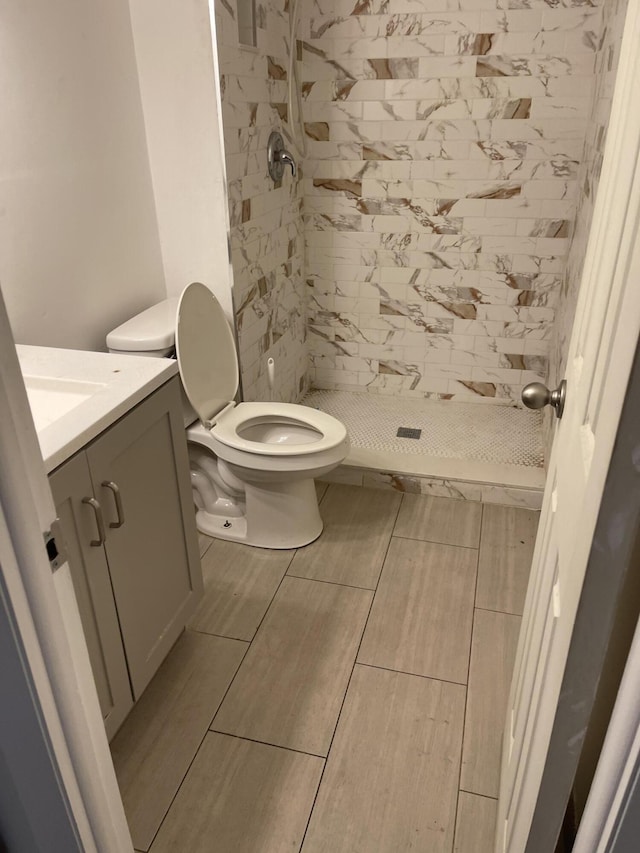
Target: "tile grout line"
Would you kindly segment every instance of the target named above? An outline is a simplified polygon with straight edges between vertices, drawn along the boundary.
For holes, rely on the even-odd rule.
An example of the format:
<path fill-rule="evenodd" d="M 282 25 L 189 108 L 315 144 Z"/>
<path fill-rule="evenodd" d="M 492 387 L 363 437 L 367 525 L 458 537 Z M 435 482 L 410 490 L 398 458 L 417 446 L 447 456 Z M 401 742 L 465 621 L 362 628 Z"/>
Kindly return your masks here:
<path fill-rule="evenodd" d="M 498 798 L 472 791 L 460 788 L 460 792 L 469 794 L 469 795 L 478 797 L 498 803 Z"/>
<path fill-rule="evenodd" d="M 200 556 L 201 560 L 215 541 L 215 537 L 211 536 L 210 537 L 208 533 L 204 533 L 196 527 L 196 532 L 198 535 L 198 554 L 200 551 L 200 537 L 205 535 L 209 542 L 209 543 Z M 194 520 L 195 522 L 195 515 Z"/>
<path fill-rule="evenodd" d="M 344 587 L 346 588 L 357 589 L 370 592 L 375 592 L 376 587 L 364 587 L 333 581 L 317 578 L 310 578 L 287 573 L 286 576 L 292 578 L 308 581 L 322 583 Z"/>
<path fill-rule="evenodd" d="M 325 761 L 326 757 L 318 753 L 314 753 L 279 744 L 239 735 L 233 734 L 219 729 L 211 728 L 207 732 L 218 734 L 222 736 L 234 738 L 235 739 L 263 745 L 276 749 L 282 750 L 311 757 L 315 757 Z"/>
<path fill-rule="evenodd" d="M 200 559 L 202 562 L 202 560 L 213 545 L 214 541 L 213 537 L 207 537 L 211 539 L 211 540 L 207 546 L 204 550 L 200 555 Z M 206 534 L 200 534 L 203 535 L 208 535 Z"/>
<path fill-rule="evenodd" d="M 249 643 L 246 648 L 238 666 L 226 690 L 215 711 L 210 723 L 209 723 L 193 756 L 166 810 L 153 836 L 149 849 L 150 851 L 161 828 L 170 812 L 173 805 L 190 770 L 200 751 L 209 731 L 209 727 L 218 711 L 245 658 L 249 650 L 251 644 Z"/>
<path fill-rule="evenodd" d="M 503 610 L 499 610 L 494 608 L 481 607 L 475 606 L 474 610 L 479 610 L 485 612 L 497 613 L 497 614 L 514 616 L 522 619 L 523 615 L 522 613 L 517 613 L 510 611 Z"/>
<path fill-rule="evenodd" d="M 303 847 L 307 836 L 309 827 L 324 777 L 329 758 L 348 692 L 357 663 L 358 656 L 367 627 L 384 567 L 386 561 L 393 536 L 394 531 L 403 501 L 405 495 L 401 495 L 399 501 L 391 531 L 378 577 L 367 615 L 356 651 L 352 668 L 349 678 L 346 685 L 340 708 L 329 745 L 324 765 L 309 814 L 298 852 L 301 853 Z"/>
<path fill-rule="evenodd" d="M 455 835 L 457 830 L 460 801 L 461 784 L 463 765 L 465 733 L 471 671 L 471 662 L 474 632 L 475 626 L 475 604 L 477 595 L 479 576 L 479 560 L 482 543 L 482 538 L 484 514 L 484 507 L 481 503 L 480 532 L 477 551 L 475 587 L 473 601 L 471 634 L 470 639 L 467 676 L 467 681 L 465 689 L 465 697 L 462 730 L 460 761 L 456 799 L 452 844 L 452 851 L 455 845 Z"/>
<path fill-rule="evenodd" d="M 479 551 L 479 545 L 475 546 L 470 546 L 437 541 L 435 540 L 426 539 L 415 537 L 404 536 L 394 533 L 393 538 L 401 539 L 409 541 L 424 542 L 430 544 L 440 545 L 444 547 L 463 548 L 469 550 Z"/>
<path fill-rule="evenodd" d="M 320 506 L 324 500 L 329 490 L 329 488 L 331 484 L 329 483 L 325 483 L 326 487 L 323 492 L 321 496 L 318 500 L 318 506 Z M 322 481 L 314 481 L 314 483 L 317 482 L 324 482 Z"/>
<path fill-rule="evenodd" d="M 457 686 L 467 687 L 466 682 L 459 682 L 448 679 L 440 678 L 436 676 L 425 675 L 420 673 L 409 672 L 404 670 L 394 669 L 392 667 L 388 667 L 357 661 L 357 665 L 374 669 L 406 675 L 412 677 L 420 678 L 428 680 L 436 681 Z"/>
<path fill-rule="evenodd" d="M 227 696 L 244 661 L 261 626 L 286 575 L 286 573 L 298 549 L 295 549 L 293 554 L 281 579 L 262 618 L 257 627 L 252 640 L 248 643 L 241 660 L 221 699 L 216 708 L 209 722 L 202 738 L 188 766 L 155 833 L 149 847 L 150 852 L 161 828 L 167 818 L 190 770 L 198 755 L 211 728 L 216 716 Z"/>
<path fill-rule="evenodd" d="M 194 628 L 192 627 L 187 627 L 188 631 L 206 636 L 210 636 L 215 637 L 222 639 L 228 639 L 233 641 L 247 643 L 245 644 L 250 645 L 253 639 L 241 638 L 233 636 L 221 634 Z"/>

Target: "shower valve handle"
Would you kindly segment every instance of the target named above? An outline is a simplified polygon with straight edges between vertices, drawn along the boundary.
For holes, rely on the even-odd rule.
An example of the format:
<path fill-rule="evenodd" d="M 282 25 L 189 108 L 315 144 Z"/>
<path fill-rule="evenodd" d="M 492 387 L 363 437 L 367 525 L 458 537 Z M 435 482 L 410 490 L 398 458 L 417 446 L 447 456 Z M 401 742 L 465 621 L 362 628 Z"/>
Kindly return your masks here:
<path fill-rule="evenodd" d="M 286 166 L 287 165 L 291 167 L 292 174 L 295 178 L 296 174 L 296 164 L 292 155 L 286 150 L 282 149 L 283 150 L 278 151 L 276 155 L 281 163 Z"/>
<path fill-rule="evenodd" d="M 270 134 L 268 142 L 267 159 L 269 176 L 276 182 L 282 181 L 285 165 L 289 165 L 295 178 L 297 172 L 295 160 L 289 151 L 284 148 L 284 142 L 281 134 L 275 131 Z"/>

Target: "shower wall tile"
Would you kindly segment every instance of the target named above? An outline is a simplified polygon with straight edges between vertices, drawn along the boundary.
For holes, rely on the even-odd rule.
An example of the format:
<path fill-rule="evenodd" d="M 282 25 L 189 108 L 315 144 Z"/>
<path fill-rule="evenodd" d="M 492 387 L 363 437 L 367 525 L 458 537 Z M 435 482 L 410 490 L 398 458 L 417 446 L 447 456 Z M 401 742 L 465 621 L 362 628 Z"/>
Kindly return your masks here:
<path fill-rule="evenodd" d="M 601 171 L 613 94 L 628 0 L 610 0 L 603 6 L 604 26 L 596 61 L 595 94 L 588 118 L 585 147 L 577 183 L 578 190 L 577 211 L 567 262 L 566 274 L 559 292 L 557 315 L 552 341 L 550 375 L 551 386 L 555 388 L 564 375 L 583 266 Z"/>
<path fill-rule="evenodd" d="M 435 0 L 302 0 L 298 52 L 308 153 L 304 168 L 305 275 L 309 296 L 310 377 L 314 387 L 513 404 L 525 382 L 548 377 L 553 328 L 563 285 L 567 254 L 580 191 L 579 180 L 585 137 L 589 132 L 603 10 L 601 0 Z"/>
<path fill-rule="evenodd" d="M 410 494 L 421 494 L 436 497 L 445 497 L 463 500 L 526 508 L 539 510 L 542 504 L 543 490 L 534 488 L 516 488 L 482 483 L 424 477 L 349 467 L 342 465 L 320 479 L 325 482 L 344 483 L 372 488 L 389 489 Z"/>
<path fill-rule="evenodd" d="M 218 0 L 215 4 L 231 235 L 231 255 L 234 278 L 234 300 L 244 398 L 249 401 L 274 399 L 295 403 L 306 390 L 307 376 L 306 286 L 304 282 L 304 243 L 302 213 L 302 183 L 287 172 L 278 186 L 269 178 L 266 166 L 267 141 L 271 130 L 280 130 L 286 139 L 288 44 L 288 6 L 286 0 L 260 0 L 256 3 L 257 49 L 240 46 L 238 37 L 236 0 Z M 266 364 L 271 356 L 276 364 L 274 392 L 268 386 Z"/>

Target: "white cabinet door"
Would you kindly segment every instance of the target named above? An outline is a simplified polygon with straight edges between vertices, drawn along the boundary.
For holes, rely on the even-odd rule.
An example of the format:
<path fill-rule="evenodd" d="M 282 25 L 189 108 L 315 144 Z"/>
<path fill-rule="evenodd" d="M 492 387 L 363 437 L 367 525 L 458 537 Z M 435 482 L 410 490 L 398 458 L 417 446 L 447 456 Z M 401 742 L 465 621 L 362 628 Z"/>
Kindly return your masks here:
<path fill-rule="evenodd" d="M 640 182 L 638 171 L 640 144 L 640 113 L 637 108 L 637 82 L 640 77 L 640 58 L 635 47 L 640 29 L 640 1 L 630 0 L 610 129 L 569 354 L 566 409 L 555 436 L 516 661 L 505 730 L 496 845 L 496 851 L 514 853 L 531 850 L 529 833 L 546 761 L 563 760 L 547 753 L 601 498 L 640 329 Z"/>

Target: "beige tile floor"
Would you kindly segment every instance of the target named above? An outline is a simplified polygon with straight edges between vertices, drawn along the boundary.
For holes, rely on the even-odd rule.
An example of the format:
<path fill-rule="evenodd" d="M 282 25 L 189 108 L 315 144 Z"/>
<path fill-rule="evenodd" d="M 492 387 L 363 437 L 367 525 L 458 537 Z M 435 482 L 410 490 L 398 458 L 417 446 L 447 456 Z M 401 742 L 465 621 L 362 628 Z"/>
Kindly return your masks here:
<path fill-rule="evenodd" d="M 398 853 L 492 853 L 503 719 L 538 516 L 533 511 L 333 484 L 317 484 L 326 528 L 318 541 L 296 551 L 267 551 L 201 537 L 205 594 L 200 609 L 112 743 L 112 751 L 136 850 L 154 853 Z"/>

